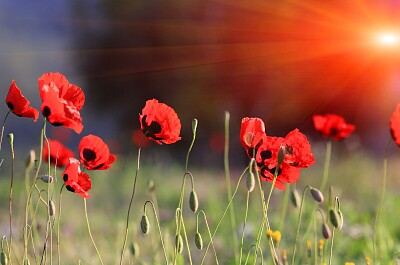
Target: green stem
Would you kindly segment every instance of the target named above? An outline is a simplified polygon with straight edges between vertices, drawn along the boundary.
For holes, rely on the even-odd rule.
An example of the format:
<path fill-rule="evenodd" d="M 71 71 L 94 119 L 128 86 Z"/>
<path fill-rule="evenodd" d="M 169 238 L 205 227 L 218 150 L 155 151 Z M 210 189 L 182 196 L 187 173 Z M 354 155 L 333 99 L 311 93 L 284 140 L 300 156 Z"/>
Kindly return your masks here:
<path fill-rule="evenodd" d="M 246 199 L 246 204 L 244 220 L 241 236 L 240 252 L 239 263 L 241 265 L 242 261 L 243 250 L 244 238 L 245 231 L 247 220 L 248 215 L 249 201 L 250 192 L 248 191 L 247 190 Z"/>
<path fill-rule="evenodd" d="M 240 184 L 242 178 L 248 169 L 248 167 L 246 167 L 246 168 L 242 173 L 239 178 L 238 182 L 230 200 L 229 200 L 228 204 L 225 209 L 212 235 L 211 238 L 210 242 L 208 243 L 204 254 L 202 260 L 201 264 L 203 264 L 207 253 L 213 239 L 218 230 L 220 225 L 221 225 L 223 219 L 228 211 L 231 204 L 239 188 L 239 184 Z"/>
<path fill-rule="evenodd" d="M 150 203 L 152 207 L 154 215 L 156 220 L 156 224 L 158 229 L 159 234 L 162 247 L 163 250 L 166 263 L 167 264 L 168 264 L 168 260 L 164 243 L 162 235 L 160 226 L 159 221 L 155 207 L 153 203 L 153 202 L 148 200 L 148 201 L 145 202 L 144 207 L 144 213 L 146 213 L 146 207 L 147 203 Z"/>
<path fill-rule="evenodd" d="M 193 119 L 192 123 L 192 127 L 193 137 L 187 153 L 186 158 L 185 168 L 185 172 L 188 172 L 188 166 L 189 156 L 194 144 L 196 137 L 197 126 L 198 122 L 197 119 Z"/>
<path fill-rule="evenodd" d="M 61 259 L 60 242 L 60 229 L 61 211 L 62 195 L 62 191 L 65 185 L 63 184 L 60 190 L 58 213 L 57 230 L 57 242 L 58 260 L 58 265 L 61 265 Z"/>
<path fill-rule="evenodd" d="M 279 231 L 283 231 L 284 221 L 285 223 L 287 211 L 288 209 L 288 205 L 290 194 L 290 188 L 286 187 L 285 193 L 284 194 L 284 198 L 283 202 L 282 209 L 279 226 L 278 228 Z"/>
<path fill-rule="evenodd" d="M 292 263 L 290 264 L 294 265 L 295 258 L 297 245 L 298 238 L 300 229 L 302 213 L 303 209 L 303 207 L 305 196 L 307 189 L 308 189 L 312 188 L 310 186 L 306 186 L 304 189 L 302 196 L 301 204 L 300 207 L 298 221 L 296 234 L 293 251 L 292 258 Z"/>
<path fill-rule="evenodd" d="M 3 121 L 1 133 L 0 138 L 0 153 L 2 149 L 2 144 L 5 128 L 6 122 L 8 117 L 11 112 L 11 111 L 12 110 L 8 111 Z M 2 162 L 2 160 L 0 163 L 1 166 Z"/>
<path fill-rule="evenodd" d="M 383 207 L 385 191 L 386 189 L 387 170 L 388 158 L 388 152 L 390 140 L 386 143 L 385 150 L 383 164 L 382 184 L 381 188 L 380 199 L 375 218 L 373 229 L 373 263 L 376 264 L 378 263 L 377 258 L 377 236 L 378 230 L 377 232 L 380 215 Z"/>
<path fill-rule="evenodd" d="M 143 140 L 145 136 L 143 135 L 140 141 L 139 146 L 137 160 L 137 166 L 134 178 L 134 182 L 131 196 L 128 209 L 126 223 L 125 233 L 122 250 L 121 251 L 120 261 L 120 265 L 124 264 L 123 263 L 124 254 L 126 246 L 128 236 L 129 226 L 130 213 L 133 200 L 135 193 L 138 174 L 140 167 L 141 146 L 142 140 Z"/>
<path fill-rule="evenodd" d="M 197 215 L 197 223 L 198 221 L 198 217 L 199 213 L 202 213 L 204 217 L 205 222 L 207 230 L 210 240 L 210 242 L 212 246 L 214 253 L 215 258 L 216 260 L 216 264 L 219 265 L 217 254 L 217 252 L 216 252 L 212 237 L 210 228 L 209 227 L 208 221 L 207 220 L 206 213 L 202 210 L 200 210 Z"/>
<path fill-rule="evenodd" d="M 232 195 L 232 191 L 230 179 L 229 160 L 229 124 L 230 116 L 229 112 L 225 112 L 225 133 L 224 154 L 224 167 L 227 187 L 227 191 L 228 201 L 231 199 Z M 238 241 L 236 235 L 236 229 L 235 214 L 233 204 L 230 204 L 230 209 L 229 207 L 232 232 L 233 244 L 234 245 L 235 263 L 238 264 L 239 260 L 239 256 L 237 252 L 238 248 Z"/>
<path fill-rule="evenodd" d="M 327 182 L 328 180 L 331 157 L 332 143 L 332 142 L 330 139 L 327 141 L 325 159 L 323 173 L 322 181 L 319 190 L 323 193 L 326 187 Z"/>
<path fill-rule="evenodd" d="M 87 210 L 87 207 L 86 198 L 84 198 L 84 208 L 86 220 L 88 232 L 91 239 L 93 245 L 95 249 L 101 264 L 104 265 L 99 251 L 96 245 L 91 232 L 89 221 Z"/>
<path fill-rule="evenodd" d="M 11 160 L 12 159 L 11 178 L 10 184 L 9 203 L 9 219 L 10 239 L 9 247 L 10 259 L 10 264 L 12 264 L 11 252 L 13 240 L 12 220 L 12 216 L 13 212 L 12 210 L 13 188 L 14 175 L 15 161 L 15 157 L 13 141 L 13 136 L 10 136 Z"/>

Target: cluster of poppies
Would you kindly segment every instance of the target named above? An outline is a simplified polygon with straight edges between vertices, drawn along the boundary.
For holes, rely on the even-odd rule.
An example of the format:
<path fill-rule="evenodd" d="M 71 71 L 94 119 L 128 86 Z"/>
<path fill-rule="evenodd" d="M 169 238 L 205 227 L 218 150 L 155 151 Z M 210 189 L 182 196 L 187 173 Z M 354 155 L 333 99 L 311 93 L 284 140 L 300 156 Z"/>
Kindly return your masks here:
<path fill-rule="evenodd" d="M 74 157 L 74 152 L 67 148 L 60 141 L 49 139 L 44 143 L 43 150 L 43 159 L 52 163 L 59 167 L 66 167 L 62 175 L 67 190 L 78 194 L 85 198 L 90 196 L 88 192 L 91 188 L 91 183 L 89 175 L 80 169 L 81 164 L 86 170 L 104 170 L 109 169 L 116 159 L 115 155 L 111 154 L 108 146 L 101 138 L 95 135 L 89 134 L 81 139 L 78 147 L 79 155 L 79 160 Z M 85 102 L 85 96 L 81 88 L 69 82 L 65 76 L 59 73 L 53 73 L 49 72 L 42 75 L 38 80 L 40 96 L 42 100 L 42 104 L 40 109 L 43 116 L 49 123 L 55 126 L 63 126 L 72 129 L 77 133 L 81 133 L 83 129 L 82 119 L 80 112 Z M 158 102 L 155 98 L 147 101 L 145 106 L 139 115 L 139 119 L 142 131 L 145 137 L 154 141 L 159 144 L 171 144 L 181 139 L 180 137 L 181 123 L 175 111 L 170 107 L 163 103 Z M 21 117 L 32 118 L 36 122 L 39 116 L 38 110 L 30 106 L 30 101 L 25 98 L 13 79 L 6 98 L 6 103 L 12 113 Z"/>

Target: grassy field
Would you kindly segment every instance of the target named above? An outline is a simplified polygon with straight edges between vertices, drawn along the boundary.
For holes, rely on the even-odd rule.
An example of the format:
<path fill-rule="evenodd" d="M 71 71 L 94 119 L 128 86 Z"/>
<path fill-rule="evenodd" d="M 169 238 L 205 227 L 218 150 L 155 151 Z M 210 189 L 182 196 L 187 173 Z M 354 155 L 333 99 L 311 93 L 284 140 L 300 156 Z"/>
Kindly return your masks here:
<path fill-rule="evenodd" d="M 375 217 L 380 198 L 383 167 L 383 158 L 378 158 L 362 150 L 345 151 L 340 143 L 334 145 L 329 174 L 329 186 L 333 187 L 332 196 L 339 197 L 344 220 L 343 229 L 334 231 L 332 264 L 344 264 L 349 261 L 358 264 L 366 264 L 365 257 L 373 258 L 373 230 Z M 155 203 L 168 258 L 171 264 L 174 256 L 176 225 L 175 217 L 184 173 L 184 162 L 151 164 L 145 161 L 152 161 L 151 153 L 144 149 L 129 226 L 130 226 L 124 264 L 166 264 L 151 206 L 147 208 L 151 229 L 149 235 L 143 235 L 139 228 L 144 204 L 148 199 Z M 85 220 L 84 203 L 81 197 L 63 189 L 61 200 L 59 192 L 63 183 L 60 178 L 61 170 L 55 173 L 54 196 L 56 215 L 50 219 L 53 227 L 48 240 L 45 261 L 41 262 L 46 233 L 47 207 L 40 201 L 33 228 L 33 240 L 28 247 L 31 264 L 58 264 L 59 255 L 62 264 L 99 264 L 98 258 L 90 238 Z M 111 170 L 91 172 L 92 183 L 91 198 L 87 199 L 88 214 L 93 237 L 105 264 L 118 264 L 123 241 L 128 205 L 136 169 L 136 156 L 119 157 Z M 388 161 L 388 182 L 378 228 L 377 247 L 377 264 L 398 264 L 395 257 L 399 249 L 400 225 L 397 214 L 400 210 L 400 201 L 397 191 L 399 185 L 397 175 L 400 166 L 398 153 L 393 143 Z M 212 234 L 228 203 L 227 186 L 223 168 L 204 169 L 198 168 L 191 170 L 189 162 L 189 169 L 195 179 L 195 188 L 199 201 L 199 209 L 204 210 Z M 233 204 L 235 215 L 235 229 L 232 228 L 229 210 L 213 240 L 219 264 L 236 264 L 234 238 L 240 242 L 246 207 L 246 176 L 239 185 Z M 285 193 L 276 189 L 272 195 L 268 216 L 272 230 L 280 230 L 282 237 L 276 250 L 280 254 L 286 249 L 290 265 L 296 232 L 299 210 L 289 202 L 286 217 L 282 221 Z M 296 264 L 314 264 L 315 243 L 322 239 L 321 229 L 322 221 L 319 213 L 314 211 L 317 207 L 311 196 L 306 193 L 297 249 Z M 25 209 L 27 194 L 24 182 L 24 163 L 22 158 L 16 161 L 13 192 L 13 264 L 21 264 L 23 253 L 23 233 Z M 249 196 L 249 206 L 243 246 L 243 264 L 249 250 L 254 243 L 263 217 L 258 187 Z M 3 156 L 5 160 L 0 171 L 1 234 L 9 239 L 9 193 L 11 164 L 4 150 Z M 190 181 L 187 177 L 183 205 L 184 221 L 193 264 L 200 264 L 205 250 L 198 250 L 193 242 L 196 231 L 196 215 L 189 208 Z M 307 184 L 319 188 L 324 164 L 324 143 L 315 143 L 314 153 L 318 161 L 316 165 L 304 170 L 296 187 L 301 194 Z M 239 164 L 231 167 L 230 174 L 231 187 L 234 191 L 242 171 L 247 167 L 245 160 L 241 169 Z M 264 264 L 273 264 L 264 230 L 261 243 Z M 317 264 L 328 263 L 332 239 L 324 240 L 324 259 L 317 257 Z M 206 247 L 209 238 L 203 216 L 199 214 L 199 229 Z M 177 264 L 190 264 L 186 247 L 177 260 Z M 213 252 L 211 247 L 203 264 L 216 264 Z M 318 206 L 327 216 L 329 196 L 325 191 L 325 201 Z M 311 260 L 307 255 L 307 240 L 311 241 Z M 38 189 L 47 190 L 47 184 L 38 181 Z M 267 195 L 271 183 L 263 183 L 264 190 Z M 135 245 L 139 252 L 133 255 L 130 245 Z M 149 181 L 154 181 L 154 190 L 149 190 Z M 30 184 L 34 175 L 34 168 L 29 173 Z M 45 163 L 42 168 L 43 174 L 48 170 Z M 254 264 L 251 253 L 248 264 Z M 39 197 L 34 193 L 33 202 Z"/>

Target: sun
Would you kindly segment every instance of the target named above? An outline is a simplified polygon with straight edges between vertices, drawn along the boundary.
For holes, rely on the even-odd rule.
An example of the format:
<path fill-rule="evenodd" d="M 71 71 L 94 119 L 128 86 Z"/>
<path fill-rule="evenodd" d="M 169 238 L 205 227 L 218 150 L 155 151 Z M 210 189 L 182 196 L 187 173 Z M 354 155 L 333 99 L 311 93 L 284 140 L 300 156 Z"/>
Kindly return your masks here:
<path fill-rule="evenodd" d="M 398 34 L 394 32 L 380 32 L 377 37 L 377 41 L 380 45 L 387 46 L 391 46 L 398 45 L 400 42 L 400 38 Z"/>

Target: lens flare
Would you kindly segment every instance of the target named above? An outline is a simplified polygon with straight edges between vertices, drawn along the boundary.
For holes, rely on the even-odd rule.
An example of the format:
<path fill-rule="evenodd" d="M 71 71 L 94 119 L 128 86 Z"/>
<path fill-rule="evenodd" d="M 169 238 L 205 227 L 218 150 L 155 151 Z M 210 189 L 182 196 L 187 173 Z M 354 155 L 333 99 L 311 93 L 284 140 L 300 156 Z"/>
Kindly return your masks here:
<path fill-rule="evenodd" d="M 395 33 L 391 32 L 387 32 L 379 34 L 377 39 L 380 44 L 383 45 L 387 46 L 391 46 L 399 44 L 400 40 L 399 36 Z"/>

